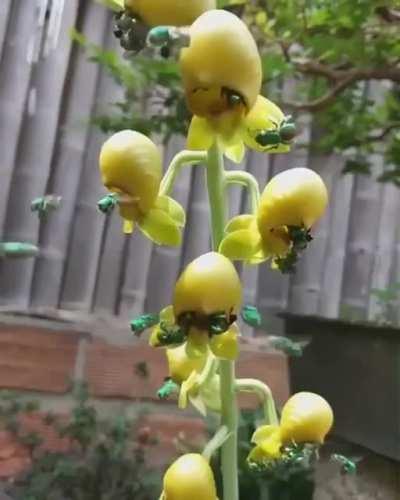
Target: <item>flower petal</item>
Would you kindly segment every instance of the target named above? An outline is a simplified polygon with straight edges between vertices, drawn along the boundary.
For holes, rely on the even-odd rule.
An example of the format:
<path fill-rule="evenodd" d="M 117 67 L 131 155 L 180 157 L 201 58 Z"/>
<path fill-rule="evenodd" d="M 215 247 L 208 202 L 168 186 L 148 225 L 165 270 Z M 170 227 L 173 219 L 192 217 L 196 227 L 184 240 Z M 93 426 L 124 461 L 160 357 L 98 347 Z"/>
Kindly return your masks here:
<path fill-rule="evenodd" d="M 132 234 L 132 233 L 134 229 L 135 225 L 134 221 L 123 219 L 123 233 L 126 234 Z"/>
<path fill-rule="evenodd" d="M 215 132 L 206 119 L 194 116 L 191 121 L 189 128 L 187 140 L 187 145 L 188 149 L 195 150 L 207 150 L 211 147 L 214 142 L 215 138 Z"/>
<path fill-rule="evenodd" d="M 198 375 L 196 371 L 193 371 L 187 379 L 182 383 L 179 395 L 178 402 L 178 406 L 180 409 L 184 409 L 187 407 L 189 395 L 189 392 L 194 390 L 196 388 L 197 384 Z"/>
<path fill-rule="evenodd" d="M 241 163 L 244 157 L 245 153 L 245 147 L 244 143 L 241 139 L 240 141 L 233 145 L 225 148 L 225 156 L 229 159 L 235 163 Z"/>
<path fill-rule="evenodd" d="M 161 310 L 159 314 L 160 318 L 160 322 L 162 321 L 167 323 L 170 324 L 174 324 L 175 322 L 175 318 L 172 305 L 169 305 Z"/>
<path fill-rule="evenodd" d="M 253 434 L 251 440 L 252 443 L 259 445 L 263 441 L 271 437 L 271 435 L 279 430 L 279 426 L 275 425 L 264 425 L 259 427 L 258 427 L 254 433 Z"/>
<path fill-rule="evenodd" d="M 228 234 L 222 241 L 219 248 L 219 252 L 230 259 L 237 260 L 250 260 L 261 248 L 261 237 L 257 230 L 243 229 Z"/>
<path fill-rule="evenodd" d="M 213 335 L 210 341 L 210 348 L 213 353 L 216 357 L 233 361 L 233 360 L 237 359 L 239 350 L 239 340 L 238 338 L 239 334 L 237 326 L 233 324 L 226 332 L 217 335 Z"/>
<path fill-rule="evenodd" d="M 151 240 L 157 244 L 161 245 L 176 246 L 180 246 L 182 237 L 180 229 L 175 221 L 170 216 L 160 209 L 154 208 L 145 216 L 143 218 L 138 225 L 142 232 Z"/>
<path fill-rule="evenodd" d="M 240 215 L 235 217 L 230 220 L 227 224 L 225 228 L 225 233 L 230 233 L 239 230 L 246 229 L 250 229 L 251 225 L 256 223 L 256 219 L 254 215 L 248 214 L 242 214 Z"/>
<path fill-rule="evenodd" d="M 157 199 L 155 203 L 155 207 L 163 211 L 176 222 L 177 225 L 182 227 L 185 225 L 186 217 L 185 212 L 183 208 L 177 201 L 170 197 L 165 195 L 160 195 Z"/>

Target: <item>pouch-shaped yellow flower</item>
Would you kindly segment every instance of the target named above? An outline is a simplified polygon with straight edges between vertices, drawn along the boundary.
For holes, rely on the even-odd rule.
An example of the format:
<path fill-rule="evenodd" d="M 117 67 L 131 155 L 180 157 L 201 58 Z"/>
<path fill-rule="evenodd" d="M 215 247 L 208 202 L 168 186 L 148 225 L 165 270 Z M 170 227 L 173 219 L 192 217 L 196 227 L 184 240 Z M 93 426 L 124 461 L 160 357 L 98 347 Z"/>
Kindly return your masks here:
<path fill-rule="evenodd" d="M 173 199 L 164 195 L 158 196 L 161 180 L 161 156 L 157 147 L 149 138 L 138 132 L 130 130 L 124 130 L 115 134 L 105 141 L 100 152 L 99 163 L 102 181 L 105 186 L 112 194 L 117 195 L 120 214 L 124 221 L 124 232 L 128 234 L 132 232 L 136 224 L 145 235 L 156 243 L 175 246 L 180 244 L 181 238 L 181 229 L 185 223 L 185 213 L 182 207 Z"/>
<path fill-rule="evenodd" d="M 182 26 L 186 26 L 192 24 L 196 18 L 208 10 L 215 9 L 216 5 L 216 0 L 125 0 L 125 7 L 135 15 L 139 17 L 143 22 L 152 27 L 161 25 Z"/>
<path fill-rule="evenodd" d="M 285 226 L 292 226 L 310 228 L 324 213 L 328 203 L 328 194 L 327 189 L 321 177 L 315 172 L 307 168 L 294 168 L 280 173 L 273 177 L 266 186 L 261 197 L 258 215 L 258 226 L 262 235 L 270 229 Z"/>
<path fill-rule="evenodd" d="M 307 443 L 323 444 L 325 437 L 332 427 L 334 418 L 332 409 L 327 401 L 319 395 L 309 392 L 301 392 L 295 394 L 287 401 L 282 410 L 280 425 L 265 425 L 258 428 L 252 436 L 252 442 L 256 444 L 255 448 L 250 452 L 248 459 L 251 461 L 257 461 L 277 459 L 282 455 L 282 446 L 287 444 L 294 443 L 298 444 Z"/>
<path fill-rule="evenodd" d="M 333 412 L 328 402 L 322 397 L 316 394 L 309 392 L 301 392 L 294 395 L 287 401 L 282 410 L 280 428 L 281 438 L 284 443 L 292 441 L 299 443 L 306 442 L 323 444 L 326 435 L 330 430 L 333 424 Z"/>
<path fill-rule="evenodd" d="M 204 315 L 210 315 L 214 313 L 224 313 L 228 316 L 237 313 L 241 303 L 242 297 L 242 289 L 240 279 L 235 268 L 229 259 L 216 252 L 209 252 L 193 260 L 184 270 L 180 276 L 175 286 L 173 298 L 173 306 L 175 318 L 179 318 L 181 314 L 190 312 L 197 313 Z"/>
<path fill-rule="evenodd" d="M 210 466 L 206 459 L 200 454 L 190 453 L 180 457 L 169 467 L 164 476 L 163 485 L 163 491 L 160 500 L 218 500 L 216 490 L 214 477 Z"/>
<path fill-rule="evenodd" d="M 182 74 L 186 97 L 190 109 L 195 115 L 203 117 L 214 117 L 228 111 L 247 112 L 254 104 L 261 88 L 262 76 L 262 66 L 256 43 L 247 27 L 242 20 L 230 12 L 222 10 L 211 10 L 201 15 L 190 27 L 190 46 L 182 50 L 180 61 Z"/>

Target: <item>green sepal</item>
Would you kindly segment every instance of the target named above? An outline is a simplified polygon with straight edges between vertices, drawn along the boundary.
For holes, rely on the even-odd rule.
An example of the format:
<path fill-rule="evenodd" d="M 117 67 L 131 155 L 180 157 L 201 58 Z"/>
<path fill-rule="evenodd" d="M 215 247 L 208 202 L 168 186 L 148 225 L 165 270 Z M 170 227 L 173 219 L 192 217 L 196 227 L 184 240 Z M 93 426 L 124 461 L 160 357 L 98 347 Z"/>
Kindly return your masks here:
<path fill-rule="evenodd" d="M 169 379 L 166 379 L 164 383 L 157 392 L 157 394 L 158 398 L 164 400 L 168 398 L 173 394 L 179 392 L 179 385 L 175 383 L 172 379 L 168 378 Z"/>
<path fill-rule="evenodd" d="M 260 327 L 262 323 L 262 318 L 257 308 L 257 307 L 251 305 L 247 305 L 245 306 L 244 306 L 241 312 L 241 316 L 243 321 L 248 325 L 252 327 Z"/>
<path fill-rule="evenodd" d="M 159 314 L 144 314 L 135 319 L 130 322 L 130 326 L 133 333 L 138 336 L 144 331 L 149 328 L 155 326 L 159 321 Z"/>

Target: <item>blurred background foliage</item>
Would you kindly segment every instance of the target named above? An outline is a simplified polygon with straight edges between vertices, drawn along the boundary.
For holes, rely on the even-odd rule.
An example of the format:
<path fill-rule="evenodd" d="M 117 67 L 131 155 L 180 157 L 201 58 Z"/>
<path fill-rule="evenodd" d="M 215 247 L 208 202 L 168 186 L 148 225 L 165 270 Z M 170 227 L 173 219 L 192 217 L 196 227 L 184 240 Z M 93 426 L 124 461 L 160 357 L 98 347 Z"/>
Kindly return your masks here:
<path fill-rule="evenodd" d="M 229 9 L 241 16 L 253 32 L 261 53 L 264 73 L 263 93 L 296 117 L 305 114 L 313 116 L 312 148 L 324 153 L 342 153 L 346 159 L 344 172 L 351 173 L 372 174 L 371 155 L 383 154 L 385 158 L 385 170 L 379 173 L 377 180 L 400 185 L 400 8 L 398 0 L 286 0 L 220 0 L 217 6 Z M 123 98 L 112 104 L 107 113 L 93 117 L 94 124 L 107 133 L 126 128 L 133 128 L 143 132 L 159 134 L 166 143 L 173 134 L 185 134 L 190 118 L 184 100 L 177 63 L 173 58 L 165 59 L 143 52 L 138 56 L 124 57 L 122 51 L 107 51 L 90 43 L 83 35 L 74 32 L 73 37 L 87 52 L 91 60 L 102 65 L 123 89 Z"/>

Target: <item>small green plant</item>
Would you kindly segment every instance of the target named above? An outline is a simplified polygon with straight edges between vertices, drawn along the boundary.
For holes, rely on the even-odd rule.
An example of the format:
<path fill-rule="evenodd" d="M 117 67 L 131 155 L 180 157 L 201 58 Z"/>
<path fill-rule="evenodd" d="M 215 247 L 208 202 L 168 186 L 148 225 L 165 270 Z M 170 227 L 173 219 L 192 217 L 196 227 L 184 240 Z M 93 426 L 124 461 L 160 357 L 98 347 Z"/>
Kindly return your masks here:
<path fill-rule="evenodd" d="M 94 406 L 90 404 L 86 384 L 79 384 L 74 387 L 75 404 L 68 422 L 64 423 L 56 416 L 50 413 L 44 416 L 44 423 L 54 428 L 60 437 L 68 438 L 71 442 L 70 452 L 45 452 L 40 449 L 41 439 L 37 434 L 23 434 L 18 417 L 24 413 L 38 410 L 37 402 L 23 402 L 16 394 L 4 393 L 0 396 L 0 412 L 3 425 L 15 434 L 19 441 L 30 447 L 33 458 L 32 468 L 18 477 L 7 488 L 7 493 L 16 500 L 153 500 L 159 488 L 156 471 L 152 472 L 145 462 L 145 444 L 152 444 L 148 437 L 137 431 L 135 422 L 120 414 L 108 420 L 100 418 Z"/>
<path fill-rule="evenodd" d="M 396 283 L 386 288 L 379 289 L 374 287 L 371 291 L 371 296 L 374 297 L 379 310 L 378 311 L 374 318 L 374 321 L 380 324 L 385 325 L 396 325 L 395 312 L 400 296 L 400 283 Z"/>

